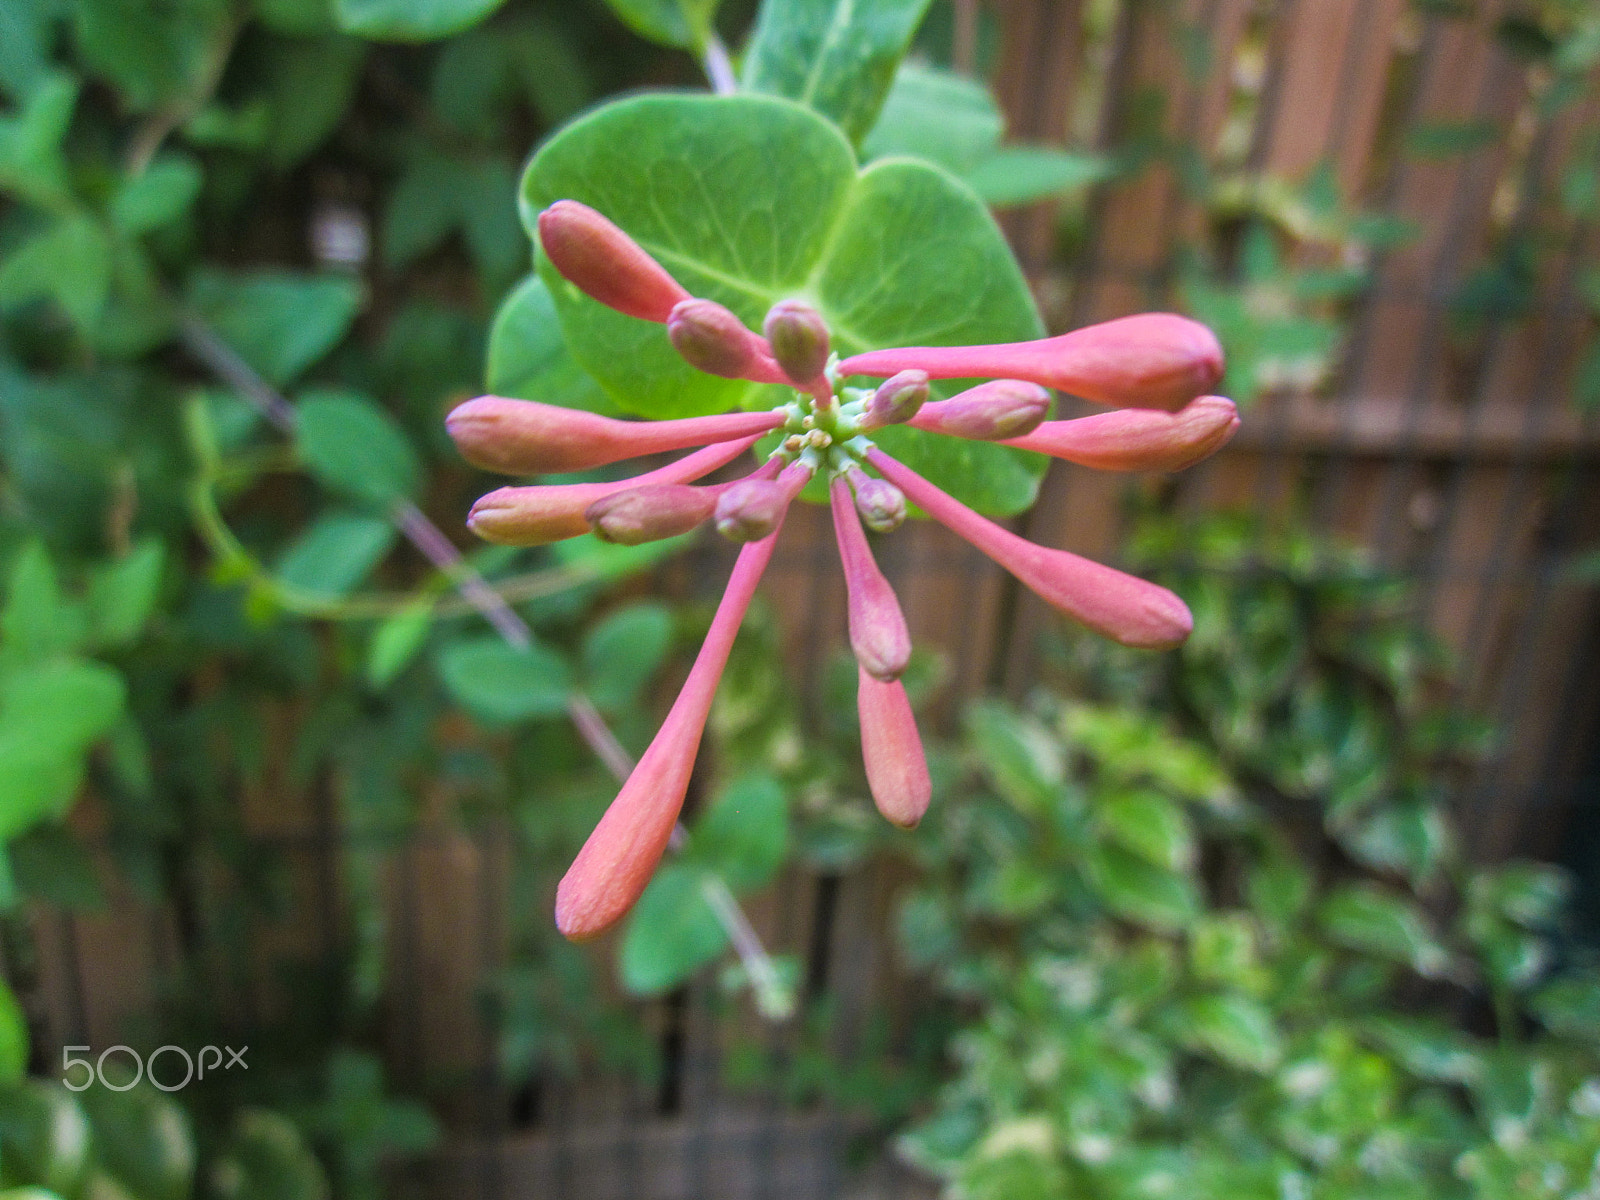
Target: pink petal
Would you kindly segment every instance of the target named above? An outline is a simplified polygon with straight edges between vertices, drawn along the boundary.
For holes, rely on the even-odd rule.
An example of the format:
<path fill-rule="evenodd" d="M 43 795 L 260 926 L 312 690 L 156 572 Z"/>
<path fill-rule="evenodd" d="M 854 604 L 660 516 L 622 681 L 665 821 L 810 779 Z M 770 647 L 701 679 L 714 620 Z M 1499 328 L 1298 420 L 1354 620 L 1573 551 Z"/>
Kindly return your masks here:
<path fill-rule="evenodd" d="M 835 476 L 830 485 L 830 498 L 834 527 L 844 569 L 848 598 L 848 623 L 851 647 L 862 669 L 880 681 L 896 680 L 905 670 L 912 649 L 910 635 L 895 593 L 873 558 L 845 478 Z"/>
<path fill-rule="evenodd" d="M 1224 371 L 1222 349 L 1211 331 L 1199 323 L 1174 314 L 1148 313 L 1112 320 L 1050 338 L 1021 343 L 966 347 L 897 348 L 870 352 L 845 359 L 840 365 L 841 375 L 886 376 L 905 369 L 921 369 L 934 378 L 965 378 L 1002 377 L 1027 380 L 1107 405 L 1175 410 L 1214 387 Z"/>
<path fill-rule="evenodd" d="M 1001 440 L 1023 436 L 1037 428 L 1047 416 L 1051 401 L 1050 394 L 1037 384 L 1007 379 L 1000 379 L 976 386 L 947 400 L 924 404 L 908 423 L 914 427 L 928 432 L 979 440 Z"/>
<path fill-rule="evenodd" d="M 760 440 L 760 434 L 708 446 L 655 470 L 619 481 L 501 488 L 482 496 L 474 505 L 466 524 L 479 537 L 493 543 L 524 546 L 539 545 L 585 534 L 590 528 L 583 514 L 597 500 L 627 488 L 651 484 L 692 482 L 729 463 Z"/>
<path fill-rule="evenodd" d="M 704 372 L 722 377 L 770 383 L 789 384 L 788 376 L 773 358 L 766 340 L 746 327 L 737 315 L 722 305 L 707 299 L 690 298 L 674 306 L 667 320 L 669 338 L 677 351 L 690 365 Z"/>
<path fill-rule="evenodd" d="M 464 457 L 475 466 L 500 473 L 522 475 L 583 470 L 634 457 L 735 439 L 770 431 L 786 419 L 782 412 L 749 412 L 660 421 L 625 421 L 549 404 L 484 395 L 454 408 L 446 418 L 447 429 Z"/>
<path fill-rule="evenodd" d="M 1192 630 L 1192 617 L 1183 601 L 1167 589 L 1062 550 L 1039 547 L 989 521 L 876 448 L 868 451 L 868 461 L 928 514 L 976 546 L 1052 606 L 1085 625 L 1127 646 L 1167 650 L 1183 642 Z"/>
<path fill-rule="evenodd" d="M 559 884 L 555 912 L 558 929 L 569 939 L 577 941 L 598 936 L 626 914 L 644 890 L 666 848 L 681 808 L 712 701 L 734 640 L 776 543 L 776 535 L 742 548 L 718 610 L 684 686 L 663 725 Z"/>
<path fill-rule="evenodd" d="M 546 256 L 561 275 L 591 297 L 623 313 L 643 320 L 664 323 L 674 305 L 689 295 L 635 240 L 597 211 L 573 200 L 560 200 L 542 212 L 538 220 L 539 240 Z"/>
<path fill-rule="evenodd" d="M 1226 444 L 1241 425 L 1234 402 L 1218 396 L 1201 396 L 1174 414 L 1148 409 L 1124 409 L 1071 420 L 1046 422 L 1027 435 L 1005 440 L 1006 445 L 1043 453 L 1095 469 L 1118 471 L 1177 471 L 1200 461 Z"/>
<path fill-rule="evenodd" d="M 858 705 L 864 762 L 869 786 L 878 810 L 891 824 L 912 829 L 926 812 L 931 795 L 931 782 L 919 733 L 903 684 L 897 680 L 886 682 L 873 678 L 864 667 L 858 667 Z"/>

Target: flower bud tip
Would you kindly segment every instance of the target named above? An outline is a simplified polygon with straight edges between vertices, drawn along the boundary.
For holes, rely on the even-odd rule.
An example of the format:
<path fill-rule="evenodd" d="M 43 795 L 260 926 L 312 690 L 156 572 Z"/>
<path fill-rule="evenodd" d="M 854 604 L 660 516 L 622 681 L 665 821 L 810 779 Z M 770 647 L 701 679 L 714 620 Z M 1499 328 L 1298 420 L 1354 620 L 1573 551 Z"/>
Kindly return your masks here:
<path fill-rule="evenodd" d="M 802 387 L 810 384 L 822 375 L 827 362 L 830 344 L 829 331 L 820 313 L 810 305 L 800 300 L 784 300 L 774 305 L 765 317 L 763 328 L 773 357 L 792 383 Z"/>

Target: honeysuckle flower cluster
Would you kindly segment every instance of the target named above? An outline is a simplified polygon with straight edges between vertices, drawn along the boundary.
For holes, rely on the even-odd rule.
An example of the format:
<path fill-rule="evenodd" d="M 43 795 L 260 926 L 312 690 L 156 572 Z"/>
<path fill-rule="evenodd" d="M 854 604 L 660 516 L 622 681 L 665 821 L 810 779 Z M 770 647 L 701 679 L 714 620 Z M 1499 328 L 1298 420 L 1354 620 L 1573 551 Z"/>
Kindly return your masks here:
<path fill-rule="evenodd" d="M 874 560 L 863 526 L 887 534 L 905 520 L 908 500 L 980 549 L 1063 614 L 1127 646 L 1167 649 L 1184 641 L 1193 626 L 1186 604 L 1169 590 L 1059 549 L 1035 545 L 982 516 L 882 451 L 872 440 L 873 432 L 900 423 L 931 433 L 997 442 L 1103 470 L 1176 470 L 1223 446 L 1239 424 L 1233 403 L 1208 393 L 1222 375 L 1222 350 L 1208 329 L 1179 315 L 1135 315 L 1048 338 L 1008 345 L 882 349 L 838 359 L 823 316 L 799 298 L 774 304 L 758 335 L 725 306 L 690 294 L 618 226 L 585 205 L 563 199 L 541 213 L 538 226 L 543 253 L 568 282 L 616 311 L 657 324 L 687 363 L 714 375 L 792 387 L 793 399 L 769 411 L 637 423 L 529 401 L 483 396 L 455 408 L 447 428 L 469 462 L 511 475 L 580 471 L 647 454 L 693 449 L 668 465 L 621 481 L 500 488 L 476 502 L 467 524 L 485 540 L 528 547 L 592 531 L 604 540 L 631 545 L 681 534 L 707 521 L 743 547 L 687 681 L 659 731 L 563 878 L 557 894 L 556 923 L 569 939 L 595 937 L 624 915 L 645 889 L 677 822 L 718 681 L 791 504 L 810 479 L 825 479 L 847 588 L 849 640 L 856 660 L 863 761 L 874 802 L 888 821 L 911 828 L 927 809 L 931 788 L 922 744 L 901 679 L 912 645 L 900 602 Z M 729 483 L 695 482 L 741 457 L 769 434 L 778 444 L 753 471 Z M 1048 420 L 1052 387 L 1115 409 L 1073 420 Z M 992 379 L 948 399 L 930 400 L 930 379 Z M 883 380 L 871 389 L 845 385 L 860 376 Z"/>

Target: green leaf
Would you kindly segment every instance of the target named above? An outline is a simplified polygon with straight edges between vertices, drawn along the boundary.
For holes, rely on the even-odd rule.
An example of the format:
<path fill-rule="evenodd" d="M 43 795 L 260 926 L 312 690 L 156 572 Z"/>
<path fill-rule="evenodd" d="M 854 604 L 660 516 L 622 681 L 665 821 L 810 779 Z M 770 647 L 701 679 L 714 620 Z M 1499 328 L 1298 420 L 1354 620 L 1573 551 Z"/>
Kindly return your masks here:
<path fill-rule="evenodd" d="M 1270 1013 L 1254 999 L 1235 993 L 1221 993 L 1192 998 L 1182 1006 L 1180 1031 L 1185 1042 L 1240 1068 L 1257 1072 L 1269 1072 L 1281 1060 L 1283 1047 Z"/>
<path fill-rule="evenodd" d="M 90 579 L 87 603 L 90 638 L 99 646 L 122 646 L 134 641 L 147 622 L 156 604 L 166 558 L 165 546 L 157 537 L 142 539 L 125 557 L 102 564 Z"/>
<path fill-rule="evenodd" d="M 1008 706 L 993 701 L 977 701 L 966 712 L 965 731 L 973 751 L 996 788 L 1012 806 L 1023 812 L 1042 815 L 1050 812 L 1060 796 L 1067 766 L 1060 744 L 1045 729 Z"/>
<path fill-rule="evenodd" d="M 236 1112 L 226 1144 L 209 1170 L 219 1200 L 325 1200 L 331 1191 L 318 1159 L 294 1123 L 277 1113 L 257 1108 L 245 1108 Z"/>
<path fill-rule="evenodd" d="M 1187 871 L 1194 863 L 1196 855 L 1194 834 L 1187 816 L 1179 805 L 1157 792 L 1149 789 L 1117 794 L 1102 806 L 1099 815 L 1105 835 L 1113 841 L 1154 865 L 1175 871 Z"/>
<path fill-rule="evenodd" d="M 638 995 L 654 995 L 668 990 L 687 980 L 696 970 L 717 958 L 727 946 L 727 935 L 702 894 L 703 872 L 687 865 L 676 863 L 660 868 L 628 918 L 619 960 L 622 982 L 629 991 Z"/>
<path fill-rule="evenodd" d="M 76 631 L 63 604 L 56 572 L 48 552 L 40 541 L 25 543 L 12 564 L 5 607 L 0 614 L 0 633 L 3 637 L 3 659 L 8 666 L 42 661 L 71 647 L 76 639 Z"/>
<path fill-rule="evenodd" d="M 184 214 L 198 196 L 203 182 L 201 167 L 192 157 L 180 154 L 166 154 L 156 159 L 140 174 L 124 180 L 112 200 L 111 213 L 113 224 L 123 232 L 131 234 L 147 233 L 171 222 Z"/>
<path fill-rule="evenodd" d="M 274 41 L 265 51 L 265 70 L 269 83 L 270 118 L 264 145 L 267 160 L 280 171 L 293 167 L 317 149 L 334 132 L 349 106 L 367 56 L 368 46 L 357 38 L 335 35 Z"/>
<path fill-rule="evenodd" d="M 1109 908 L 1121 916 L 1159 931 L 1176 933 L 1189 923 L 1200 910 L 1200 898 L 1194 883 L 1186 876 L 1155 866 L 1118 846 L 1101 843 L 1092 853 L 1088 864 L 1091 881 Z"/>
<path fill-rule="evenodd" d="M 628 231 L 693 293 L 726 303 L 754 329 L 776 299 L 807 297 L 824 313 L 840 352 L 907 344 L 970 344 L 1031 338 L 1042 331 L 1025 283 L 991 216 L 971 191 L 935 167 L 907 160 L 884 160 L 857 175 L 849 148 L 827 121 L 772 97 L 656 96 L 620 100 L 576 122 L 543 147 L 522 184 L 525 224 L 556 199 L 571 198 L 593 206 Z M 541 261 L 540 265 L 574 357 L 626 410 L 653 417 L 684 416 L 773 403 L 781 392 L 697 373 L 674 354 L 661 326 L 622 316 L 585 297 Z M 1016 513 L 1031 504 L 1045 460 L 1002 447 L 894 427 L 880 437 L 884 448 L 975 507 L 993 513 Z M 945 393 L 963 385 L 943 380 Z"/>
<path fill-rule="evenodd" d="M 65 74 L 50 74 L 35 87 L 17 116 L 0 116 L 0 187 L 42 207 L 61 208 L 70 202 L 71 191 L 66 160 L 60 148 L 74 113 L 78 91 L 78 81 Z M 7 5 L 25 9 L 28 5 Z"/>
<path fill-rule="evenodd" d="M 565 661 L 550 648 L 538 644 L 526 649 L 515 648 L 496 637 L 486 635 L 458 640 L 443 647 L 436 660 L 441 679 L 452 697 L 479 717 L 500 723 L 555 716 L 564 712 L 571 692 L 570 672 Z"/>
<path fill-rule="evenodd" d="M 359 283 L 349 278 L 312 276 L 272 270 L 233 274 L 210 270 L 198 272 L 189 298 L 199 314 L 242 357 L 276 387 L 286 386 L 343 338 L 362 306 L 363 294 Z"/>
<path fill-rule="evenodd" d="M 92 1129 L 75 1096 L 60 1086 L 40 1080 L 26 1080 L 13 1087 L 0 1090 L 0 1137 L 3 1141 L 7 1182 L 26 1180 L 48 1189 L 56 1196 L 78 1196 L 89 1161 Z M 72 1071 L 74 1082 L 82 1082 L 82 1068 Z"/>
<path fill-rule="evenodd" d="M 117 87 L 127 105 L 136 110 L 149 109 L 166 100 L 195 92 L 221 42 L 231 37 L 229 6 L 222 0 L 76 0 L 72 6 L 78 48 L 88 67 Z"/>
<path fill-rule="evenodd" d="M 18 888 L 23 895 L 68 911 L 103 912 L 107 906 L 94 858 L 81 840 L 62 824 L 46 823 L 37 826 L 7 847 Z"/>
<path fill-rule="evenodd" d="M 411 602 L 403 609 L 385 619 L 375 632 L 369 646 L 367 662 L 367 680 L 375 688 L 385 688 L 406 667 L 421 647 L 431 629 L 435 600 L 433 596 L 423 596 Z"/>
<path fill-rule="evenodd" d="M 97 1163 L 140 1200 L 188 1200 L 195 1170 L 196 1151 L 187 1113 L 172 1099 L 150 1088 L 121 1092 L 97 1086 L 86 1090 L 82 1099 L 94 1125 L 94 1149 Z M 183 1056 L 169 1052 L 156 1060 L 161 1079 L 169 1083 L 184 1078 Z"/>
<path fill-rule="evenodd" d="M 81 330 L 95 324 L 106 303 L 112 276 L 112 245 L 105 229 L 95 220 L 81 213 L 61 218 L 14 249 L 0 265 L 0 306 L 14 306 L 33 299 L 53 298 Z"/>
<path fill-rule="evenodd" d="M 294 540 L 277 561 L 274 574 L 283 586 L 322 600 L 337 600 L 347 595 L 364 580 L 389 552 L 399 535 L 386 518 L 359 512 L 335 510 L 324 514 Z"/>
<path fill-rule="evenodd" d="M 696 861 L 706 863 L 736 892 L 754 891 L 769 883 L 783 864 L 788 844 L 788 810 L 785 790 L 778 780 L 767 774 L 755 774 L 736 780 L 721 791 L 706 814 L 695 823 L 689 850 Z"/>
<path fill-rule="evenodd" d="M 58 660 L 8 675 L 0 687 L 0 842 L 17 836 L 43 818 L 61 814 L 75 797 L 82 776 L 84 752 L 114 726 L 122 713 L 126 691 L 121 676 L 101 664 L 71 660 Z"/>
<path fill-rule="evenodd" d="M 1026 204 L 1066 191 L 1081 188 L 1104 180 L 1112 174 L 1112 164 L 1102 156 L 1029 146 L 1011 146 L 989 156 L 964 173 L 963 178 L 984 201 L 992 206 L 1003 207 Z"/>
<path fill-rule="evenodd" d="M 1574 375 L 1573 392 L 1574 401 L 1581 412 L 1590 413 L 1600 407 L 1600 340 L 1596 340 L 1585 350 Z"/>
<path fill-rule="evenodd" d="M 368 39 L 409 42 L 429 41 L 456 34 L 479 23 L 500 7 L 504 0 L 336 0 L 335 9 L 340 28 Z"/>
<path fill-rule="evenodd" d="M 899 66 L 930 0 L 770 0 L 761 7 L 744 62 L 744 82 L 747 89 L 794 99 L 833 119 L 856 143 L 873 127 Z"/>
<path fill-rule="evenodd" d="M 553 300 L 543 280 L 537 274 L 528 276 L 502 303 L 489 334 L 485 386 L 493 394 L 606 413 L 615 412 L 614 404 L 597 382 L 576 362 L 567 347 Z"/>
<path fill-rule="evenodd" d="M 1323 929 L 1332 940 L 1348 948 L 1406 964 L 1428 978 L 1442 975 L 1449 965 L 1447 952 L 1433 938 L 1424 915 L 1403 899 L 1386 893 L 1371 885 L 1351 884 L 1339 888 L 1324 901 L 1318 913 Z"/>
<path fill-rule="evenodd" d="M 0 5 L 0 91 L 21 104 L 47 83 L 51 76 L 51 52 L 60 11 L 55 4 L 8 0 Z"/>
<path fill-rule="evenodd" d="M 310 473 L 331 490 L 375 506 L 386 507 L 414 495 L 421 485 L 422 466 L 401 428 L 387 412 L 372 401 L 356 393 L 321 389 L 303 393 L 297 404 L 295 429 L 298 454 Z"/>
<path fill-rule="evenodd" d="M 988 87 L 980 81 L 946 70 L 910 62 L 903 64 L 896 75 L 876 125 L 862 142 L 862 156 L 867 161 L 893 155 L 907 155 L 925 158 L 961 177 L 996 150 L 1004 131 L 1004 119 Z"/>
<path fill-rule="evenodd" d="M 664 45 L 694 50 L 704 41 L 717 5 L 717 0 L 606 0 L 607 4 L 627 26 L 642 36 Z"/>
<path fill-rule="evenodd" d="M 611 613 L 584 635 L 581 657 L 585 693 L 600 708 L 612 711 L 634 702 L 660 666 L 671 643 L 673 628 L 672 614 L 663 604 L 645 602 L 627 606 Z"/>
<path fill-rule="evenodd" d="M 26 1018 L 14 994 L 4 980 L 0 980 L 0 1085 L 10 1087 L 20 1082 L 25 1076 L 28 1054 L 28 1035 Z"/>

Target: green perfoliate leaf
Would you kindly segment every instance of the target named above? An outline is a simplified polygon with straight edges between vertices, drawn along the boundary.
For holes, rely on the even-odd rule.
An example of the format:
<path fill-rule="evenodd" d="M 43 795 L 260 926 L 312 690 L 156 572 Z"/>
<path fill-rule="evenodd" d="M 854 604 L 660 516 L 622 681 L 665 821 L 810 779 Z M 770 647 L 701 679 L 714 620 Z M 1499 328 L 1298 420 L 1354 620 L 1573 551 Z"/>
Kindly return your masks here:
<path fill-rule="evenodd" d="M 189 299 L 201 317 L 241 356 L 275 386 L 284 387 L 343 338 L 360 309 L 363 297 L 359 283 L 346 278 L 302 275 L 277 270 L 235 274 L 207 270 L 197 275 Z"/>
<path fill-rule="evenodd" d="M 277 562 L 275 575 L 283 586 L 322 600 L 337 600 L 347 595 L 366 578 L 391 549 L 399 535 L 388 519 L 360 512 L 334 511 L 320 517 L 291 543 Z"/>
<path fill-rule="evenodd" d="M 633 236 L 693 294 L 718 300 L 756 329 L 772 303 L 786 297 L 806 298 L 821 310 L 840 354 L 909 343 L 954 345 L 1027 339 L 1043 332 L 1024 281 L 991 216 L 969 189 L 935 167 L 906 160 L 885 161 L 857 174 L 850 148 L 830 124 L 794 104 L 768 97 L 647 96 L 617 102 L 571 125 L 539 152 L 523 183 L 524 220 L 532 230 L 537 211 L 564 197 L 595 207 Z M 685 416 L 774 403 L 782 391 L 697 373 L 674 354 L 661 326 L 620 315 L 580 294 L 546 263 L 539 264 L 575 359 L 627 410 L 651 417 Z M 1044 459 L 990 444 L 935 437 L 897 426 L 881 438 L 886 449 L 971 505 L 992 513 L 1015 513 L 1031 503 Z M 958 381 L 941 382 L 945 395 L 964 386 Z"/>
<path fill-rule="evenodd" d="M 853 141 L 859 141 L 872 128 L 906 50 L 929 5 L 929 0 L 771 0 L 763 5 L 744 60 L 744 82 L 749 90 L 792 98 L 833 119 Z"/>
<path fill-rule="evenodd" d="M 700 869 L 674 862 L 658 871 L 628 918 L 619 963 L 622 980 L 627 990 L 644 996 L 661 993 L 685 981 L 694 971 L 718 957 L 727 945 L 727 936 L 702 893 L 704 874 Z"/>
<path fill-rule="evenodd" d="M 571 674 L 565 661 L 551 649 L 537 644 L 527 649 L 516 648 L 491 635 L 458 640 L 444 647 L 436 658 L 440 677 L 453 698 L 475 714 L 490 721 L 510 722 L 558 715 L 564 711 L 571 692 Z"/>
<path fill-rule="evenodd" d="M 788 844 L 787 802 L 783 786 L 770 775 L 756 774 L 734 781 L 719 794 L 710 809 L 695 825 L 689 850 L 696 861 L 707 863 L 735 891 L 751 891 L 767 885 L 782 865 Z"/>
<path fill-rule="evenodd" d="M 542 278 L 532 274 L 504 300 L 490 330 L 485 385 L 492 394 L 606 413 L 616 412 L 611 399 L 569 353 L 552 297 Z"/>
<path fill-rule="evenodd" d="M 663 605 L 647 602 L 629 606 L 612 613 L 586 634 L 582 648 L 582 664 L 585 693 L 599 708 L 612 710 L 634 702 L 660 665 L 671 642 L 673 623 L 670 611 Z"/>
<path fill-rule="evenodd" d="M 505 0 L 335 0 L 336 19 L 342 29 L 369 39 L 409 42 L 429 41 L 458 33 L 482 21 L 503 4 Z"/>
<path fill-rule="evenodd" d="M 401 428 L 388 413 L 368 398 L 350 392 L 319 390 L 303 394 L 297 405 L 296 438 L 298 452 L 307 469 L 324 485 L 349 497 L 380 507 L 412 496 L 420 485 L 423 469 Z"/>

